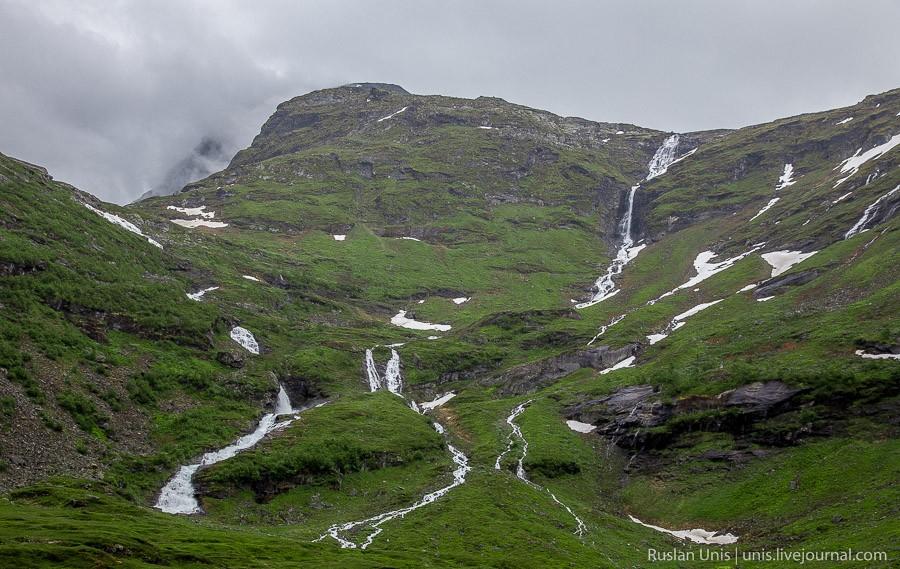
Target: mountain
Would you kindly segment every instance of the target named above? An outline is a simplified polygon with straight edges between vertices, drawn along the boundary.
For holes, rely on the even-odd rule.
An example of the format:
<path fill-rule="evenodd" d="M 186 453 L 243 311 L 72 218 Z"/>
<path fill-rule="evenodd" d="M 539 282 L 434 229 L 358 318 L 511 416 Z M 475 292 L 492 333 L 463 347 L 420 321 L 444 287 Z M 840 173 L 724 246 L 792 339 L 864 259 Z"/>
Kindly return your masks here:
<path fill-rule="evenodd" d="M 140 196 L 137 201 L 151 197 L 155 197 L 171 195 L 176 193 L 189 183 L 205 177 L 214 172 L 223 168 L 229 162 L 229 155 L 225 150 L 221 141 L 210 137 L 204 137 L 188 156 L 179 161 L 167 171 L 160 183 Z"/>
<path fill-rule="evenodd" d="M 897 431 L 900 344 L 897 216 L 900 194 L 900 89 L 868 97 L 853 106 L 732 130 L 679 133 L 565 117 L 487 97 L 468 99 L 411 94 L 395 84 L 359 83 L 310 93 L 280 104 L 249 147 L 237 153 L 227 167 L 170 195 L 149 197 L 122 209 L 55 181 L 41 168 L 0 155 L 0 389 L 0 483 L 9 494 L 0 507 L 3 561 L 29 565 L 110 565 L 331 566 L 682 566 L 649 560 L 648 549 L 680 556 L 766 549 L 891 551 L 900 464 Z M 885 558 L 846 566 L 891 566 Z"/>

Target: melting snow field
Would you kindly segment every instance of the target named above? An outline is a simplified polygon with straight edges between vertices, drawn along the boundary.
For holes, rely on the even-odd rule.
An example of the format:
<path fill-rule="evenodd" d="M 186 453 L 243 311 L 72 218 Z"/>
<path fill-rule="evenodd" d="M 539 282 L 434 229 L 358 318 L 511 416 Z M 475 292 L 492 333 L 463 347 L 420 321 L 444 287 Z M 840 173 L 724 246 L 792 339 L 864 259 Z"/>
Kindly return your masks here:
<path fill-rule="evenodd" d="M 167 210 L 173 210 L 186 215 L 191 216 L 198 216 L 207 219 L 213 219 L 215 216 L 215 212 L 205 212 L 206 206 L 201 206 L 193 208 L 189 208 L 173 206 L 169 205 L 171 206 L 167 206 Z"/>
<path fill-rule="evenodd" d="M 664 298 L 672 295 L 680 290 L 692 288 L 712 276 L 729 268 L 742 259 L 763 247 L 766 243 L 762 243 L 755 246 L 750 250 L 741 254 L 717 263 L 710 261 L 718 255 L 711 251 L 705 251 L 698 254 L 693 263 L 695 269 L 697 274 L 686 282 L 672 290 L 646 303 L 651 305 Z"/>
<path fill-rule="evenodd" d="M 878 212 L 883 201 L 887 199 L 900 190 L 900 184 L 893 189 L 881 196 L 866 208 L 861 218 L 847 232 L 843 238 L 848 239 L 856 234 L 864 232 L 868 230 L 865 226 L 874 216 Z"/>
<path fill-rule="evenodd" d="M 252 354 L 259 355 L 259 346 L 255 338 L 251 332 L 244 328 L 236 325 L 230 332 L 230 338 L 240 345 Z"/>
<path fill-rule="evenodd" d="M 538 490 L 545 490 L 550 496 L 553 501 L 565 509 L 575 520 L 577 525 L 574 533 L 578 536 L 583 536 L 587 529 L 581 518 L 574 513 L 571 508 L 559 500 L 554 493 L 529 480 L 524 468 L 523 463 L 528 451 L 528 442 L 525 438 L 519 426 L 515 423 L 515 419 L 520 415 L 531 402 L 531 399 L 515 407 L 507 418 L 506 422 L 512 429 L 507 439 L 508 443 L 506 448 L 497 458 L 495 465 L 495 470 L 501 470 L 501 462 L 503 457 L 511 450 L 514 443 L 514 437 L 518 438 L 522 444 L 522 454 L 518 459 L 516 465 L 516 476 L 524 483 Z"/>
<path fill-rule="evenodd" d="M 438 397 L 431 401 L 419 404 L 419 406 L 423 411 L 429 411 L 443 405 L 455 397 L 457 393 L 449 392 Z"/>
<path fill-rule="evenodd" d="M 406 310 L 400 310 L 390 321 L 393 325 L 409 329 L 418 330 L 424 330 L 447 331 L 451 330 L 452 325 L 436 324 L 414 320 L 406 317 Z"/>
<path fill-rule="evenodd" d="M 836 187 L 857 173 L 861 166 L 867 162 L 878 158 L 886 153 L 896 146 L 900 144 L 900 134 L 897 134 L 883 144 L 876 146 L 865 152 L 860 148 L 854 155 L 846 159 L 839 165 L 834 170 L 840 169 L 840 174 L 847 174 L 841 179 L 833 186 Z"/>
<path fill-rule="evenodd" d="M 596 426 L 590 424 L 577 421 L 573 420 L 567 420 L 566 423 L 569 428 L 574 431 L 581 433 L 589 433 L 595 430 Z"/>
<path fill-rule="evenodd" d="M 110 222 L 146 239 L 151 244 L 161 249 L 163 248 L 161 244 L 149 237 L 144 235 L 140 229 L 132 223 L 118 216 L 98 209 L 86 203 L 82 203 L 86 208 Z"/>
<path fill-rule="evenodd" d="M 219 450 L 204 454 L 198 463 L 182 466 L 168 483 L 163 487 L 154 507 L 166 513 L 175 514 L 192 514 L 201 512 L 192 481 L 194 475 L 201 466 L 206 466 L 226 460 L 255 445 L 267 435 L 273 431 L 282 429 L 292 423 L 296 417 L 277 423 L 277 417 L 282 414 L 289 414 L 294 412 L 284 388 L 280 387 L 278 398 L 278 402 L 275 413 L 267 414 L 262 417 L 254 431 L 237 439 L 234 443 Z"/>
<path fill-rule="evenodd" d="M 776 204 L 781 198 L 777 197 L 772 199 L 752 217 L 749 221 L 752 221 L 758 218 Z"/>
<path fill-rule="evenodd" d="M 213 286 L 199 291 L 195 293 L 187 293 L 186 296 L 190 299 L 199 302 L 206 293 L 219 289 L 219 286 Z"/>
<path fill-rule="evenodd" d="M 870 354 L 861 349 L 855 351 L 855 355 L 856 355 L 865 359 L 887 359 L 900 360 L 900 354 Z"/>
<path fill-rule="evenodd" d="M 775 189 L 777 191 L 793 185 L 796 181 L 792 179 L 794 169 L 792 164 L 789 163 L 784 165 L 784 169 L 782 174 L 777 183 Z"/>
<path fill-rule="evenodd" d="M 634 367 L 634 363 L 637 357 L 634 356 L 630 356 L 610 367 L 600 371 L 600 374 L 607 374 L 617 370 L 627 368 Z"/>
<path fill-rule="evenodd" d="M 210 228 L 223 228 L 228 226 L 228 224 L 223 222 L 212 221 L 201 219 L 171 219 L 170 221 L 175 224 L 187 228 L 207 227 Z"/>
<path fill-rule="evenodd" d="M 772 268 L 771 277 L 775 277 L 787 271 L 795 265 L 816 254 L 817 250 L 807 253 L 803 253 L 800 251 L 785 251 L 778 251 L 762 254 L 761 256 Z"/>
<path fill-rule="evenodd" d="M 696 543 L 712 545 L 710 544 L 720 545 L 731 544 L 738 541 L 738 537 L 729 533 L 723 534 L 719 534 L 715 531 L 711 532 L 703 529 L 679 530 L 671 530 L 657 526 L 645 523 L 633 516 L 629 515 L 629 519 L 633 522 L 657 531 L 668 534 L 683 540 L 686 539 Z"/>

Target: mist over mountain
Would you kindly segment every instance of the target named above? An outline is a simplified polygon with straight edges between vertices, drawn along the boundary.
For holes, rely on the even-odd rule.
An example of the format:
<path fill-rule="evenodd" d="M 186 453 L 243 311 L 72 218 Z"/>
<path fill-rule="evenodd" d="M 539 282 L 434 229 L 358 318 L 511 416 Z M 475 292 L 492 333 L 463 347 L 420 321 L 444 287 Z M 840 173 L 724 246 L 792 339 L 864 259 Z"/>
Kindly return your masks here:
<path fill-rule="evenodd" d="M 137 201 L 152 197 L 165 196 L 177 193 L 187 184 L 205 177 L 224 168 L 228 163 L 233 153 L 227 153 L 222 142 L 214 138 L 204 137 L 188 156 L 179 161 L 168 170 L 160 183 L 140 196 Z"/>

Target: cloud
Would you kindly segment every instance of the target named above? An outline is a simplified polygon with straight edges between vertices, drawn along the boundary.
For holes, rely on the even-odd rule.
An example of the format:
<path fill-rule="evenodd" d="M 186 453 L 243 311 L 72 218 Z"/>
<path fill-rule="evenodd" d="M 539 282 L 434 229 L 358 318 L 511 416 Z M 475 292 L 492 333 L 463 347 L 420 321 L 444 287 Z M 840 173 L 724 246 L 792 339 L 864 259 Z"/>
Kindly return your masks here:
<path fill-rule="evenodd" d="M 343 1 L 325 2 L 209 0 L 131 1 L 4 0 L 0 8 L 0 151 L 47 166 L 55 176 L 111 201 L 128 202 L 155 185 L 206 136 L 223 142 L 229 152 L 247 145 L 278 102 L 310 90 L 356 81 L 395 82 L 416 93 L 468 96 L 492 95 L 566 115 L 680 131 L 747 125 L 797 113 L 851 104 L 867 94 L 900 86 L 900 37 L 892 28 L 900 18 L 900 4 L 888 0 L 857 3 L 805 0 L 789 2 L 701 0 L 674 2 L 403 1 Z"/>

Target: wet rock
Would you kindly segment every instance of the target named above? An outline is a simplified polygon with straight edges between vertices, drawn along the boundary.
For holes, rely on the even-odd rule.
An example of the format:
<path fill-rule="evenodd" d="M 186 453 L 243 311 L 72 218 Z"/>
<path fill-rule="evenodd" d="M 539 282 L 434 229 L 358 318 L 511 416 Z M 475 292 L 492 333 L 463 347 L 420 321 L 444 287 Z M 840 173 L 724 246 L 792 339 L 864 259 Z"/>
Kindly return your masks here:
<path fill-rule="evenodd" d="M 610 367 L 631 356 L 636 355 L 640 350 L 640 344 L 632 344 L 616 350 L 604 345 L 591 349 L 561 355 L 514 367 L 502 374 L 481 381 L 481 385 L 499 385 L 498 395 L 504 396 L 525 394 L 547 386 L 561 378 L 583 368 L 599 370 Z"/>
<path fill-rule="evenodd" d="M 717 396 L 718 400 L 723 402 L 726 407 L 740 407 L 746 412 L 761 413 L 765 414 L 785 403 L 803 390 L 791 387 L 779 381 L 770 381 L 768 382 L 758 382 L 743 386 L 733 390 L 727 391 Z"/>
<path fill-rule="evenodd" d="M 809 270 L 777 277 L 766 281 L 752 292 L 755 299 L 764 298 L 781 294 L 791 287 L 802 285 L 812 281 L 819 276 L 820 272 L 816 269 Z"/>
<path fill-rule="evenodd" d="M 235 350 L 234 351 L 228 350 L 230 351 L 221 351 L 216 354 L 216 360 L 225 365 L 232 368 L 239 369 L 243 367 L 245 363 L 244 356 Z"/>

